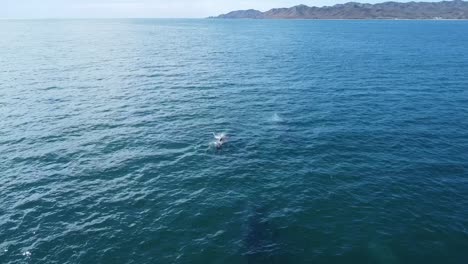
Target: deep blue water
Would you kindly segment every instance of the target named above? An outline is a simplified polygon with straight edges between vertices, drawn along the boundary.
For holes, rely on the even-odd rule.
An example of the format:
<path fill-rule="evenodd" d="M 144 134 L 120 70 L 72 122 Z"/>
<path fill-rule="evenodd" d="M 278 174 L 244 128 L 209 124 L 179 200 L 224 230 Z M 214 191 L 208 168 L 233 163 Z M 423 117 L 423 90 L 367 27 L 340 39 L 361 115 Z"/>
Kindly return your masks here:
<path fill-rule="evenodd" d="M 0 263 L 396 263 L 468 263 L 468 21 L 289 21 L 171 20 L 20 20 L 0 22 Z M 230 141 L 221 149 L 213 148 L 213 133 L 227 132 Z"/>

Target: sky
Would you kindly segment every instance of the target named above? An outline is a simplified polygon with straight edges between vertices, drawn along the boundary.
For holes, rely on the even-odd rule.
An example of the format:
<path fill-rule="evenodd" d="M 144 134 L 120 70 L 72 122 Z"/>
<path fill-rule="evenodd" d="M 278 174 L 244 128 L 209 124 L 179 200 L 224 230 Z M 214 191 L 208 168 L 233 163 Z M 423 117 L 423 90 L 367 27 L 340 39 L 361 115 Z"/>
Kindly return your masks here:
<path fill-rule="evenodd" d="M 19 18 L 200 18 L 217 15 L 235 10 L 246 9 L 257 9 L 263 11 L 278 7 L 289 7 L 300 4 L 305 4 L 311 6 L 318 6 L 331 5 L 352 1 L 350 0 L 236 0 L 130 0 L 0 0 L 0 18 L 4 19 Z M 361 0 L 361 2 L 371 3 L 382 2 L 385 0 Z M 353 0 L 359 2 L 359 0 Z"/>

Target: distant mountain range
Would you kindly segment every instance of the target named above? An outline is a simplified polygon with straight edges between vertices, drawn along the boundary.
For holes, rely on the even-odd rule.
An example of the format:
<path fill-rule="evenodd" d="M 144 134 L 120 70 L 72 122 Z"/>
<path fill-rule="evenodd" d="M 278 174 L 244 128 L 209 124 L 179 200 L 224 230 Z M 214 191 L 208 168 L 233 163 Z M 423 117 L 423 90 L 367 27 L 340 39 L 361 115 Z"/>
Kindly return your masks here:
<path fill-rule="evenodd" d="M 396 2 L 387 2 L 376 4 L 367 4 L 352 2 L 332 6 L 318 7 L 311 7 L 304 5 L 300 5 L 289 8 L 277 8 L 264 12 L 252 9 L 236 11 L 209 18 L 232 19 L 468 19 L 468 2 L 460 0 L 453 1 L 431 2 L 410 2 L 406 3 Z"/>

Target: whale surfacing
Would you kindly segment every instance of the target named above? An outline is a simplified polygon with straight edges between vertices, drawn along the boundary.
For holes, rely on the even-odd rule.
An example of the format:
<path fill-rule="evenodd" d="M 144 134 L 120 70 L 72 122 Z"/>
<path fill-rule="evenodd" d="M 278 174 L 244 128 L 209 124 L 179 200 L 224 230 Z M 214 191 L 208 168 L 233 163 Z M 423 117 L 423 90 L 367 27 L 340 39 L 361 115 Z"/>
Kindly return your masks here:
<path fill-rule="evenodd" d="M 221 133 L 217 134 L 213 133 L 215 140 L 214 144 L 217 149 L 223 148 L 222 147 L 227 141 L 227 135 L 225 133 Z"/>

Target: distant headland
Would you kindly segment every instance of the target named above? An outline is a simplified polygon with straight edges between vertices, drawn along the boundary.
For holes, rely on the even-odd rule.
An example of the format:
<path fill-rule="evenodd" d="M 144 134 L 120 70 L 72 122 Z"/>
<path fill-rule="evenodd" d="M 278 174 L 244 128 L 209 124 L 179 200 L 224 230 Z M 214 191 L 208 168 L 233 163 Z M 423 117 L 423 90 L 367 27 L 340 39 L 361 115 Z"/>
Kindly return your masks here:
<path fill-rule="evenodd" d="M 375 4 L 371 4 L 352 2 L 332 6 L 316 7 L 311 7 L 304 5 L 300 5 L 288 8 L 277 8 L 264 12 L 252 9 L 235 11 L 210 18 L 225 19 L 468 19 L 468 2 L 460 0 L 453 1 L 431 2 L 387 2 Z"/>

